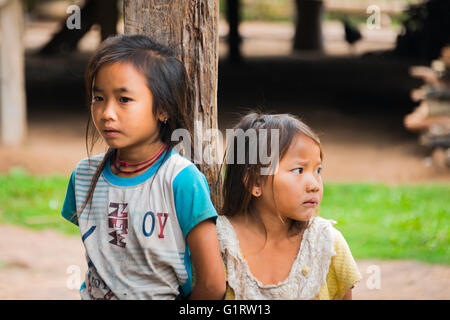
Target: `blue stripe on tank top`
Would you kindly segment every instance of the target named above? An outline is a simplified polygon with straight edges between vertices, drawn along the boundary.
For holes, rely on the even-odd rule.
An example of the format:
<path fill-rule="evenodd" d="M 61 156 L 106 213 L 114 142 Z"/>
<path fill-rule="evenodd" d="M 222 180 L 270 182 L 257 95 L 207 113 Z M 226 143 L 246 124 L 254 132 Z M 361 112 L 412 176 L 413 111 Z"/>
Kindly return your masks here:
<path fill-rule="evenodd" d="M 84 242 L 86 239 L 87 238 L 95 231 L 96 227 L 97 226 L 92 226 L 88 231 L 83 234 L 82 238 L 82 242 Z"/>
<path fill-rule="evenodd" d="M 186 252 L 174 250 L 170 250 L 160 249 L 152 248 L 153 251 L 157 252 L 166 253 L 170 253 L 176 255 L 183 256 L 184 258 L 185 253 Z"/>
<path fill-rule="evenodd" d="M 99 190 L 95 189 L 94 190 L 94 195 L 101 194 L 103 195 L 108 193 L 108 190 L 100 189 L 102 190 L 98 189 Z M 81 190 L 77 189 L 76 191 L 75 189 L 75 192 L 81 195 L 86 195 L 88 192 L 88 190 Z"/>

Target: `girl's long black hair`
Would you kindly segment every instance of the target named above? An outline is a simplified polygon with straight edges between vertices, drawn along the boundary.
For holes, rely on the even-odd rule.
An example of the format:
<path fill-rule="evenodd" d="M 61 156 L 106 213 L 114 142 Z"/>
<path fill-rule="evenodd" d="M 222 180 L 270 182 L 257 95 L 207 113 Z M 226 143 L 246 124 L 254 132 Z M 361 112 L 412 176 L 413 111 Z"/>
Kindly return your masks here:
<path fill-rule="evenodd" d="M 89 158 L 96 142 L 100 137 L 92 121 L 90 112 L 93 96 L 92 90 L 96 76 L 100 68 L 108 64 L 119 63 L 129 63 L 145 76 L 147 80 L 147 85 L 153 96 L 153 112 L 156 117 L 157 111 L 164 112 L 169 116 L 166 123 L 159 123 L 159 138 L 168 147 L 164 157 L 160 163 L 162 164 L 178 141 L 172 141 L 171 137 L 174 130 L 179 129 L 186 129 L 189 133 L 189 137 L 192 142 L 192 131 L 190 117 L 193 113 L 190 107 L 191 91 L 185 67 L 181 61 L 175 57 L 174 52 L 167 47 L 155 42 L 147 36 L 139 35 L 118 35 L 106 39 L 94 53 L 88 64 L 85 76 L 85 84 L 89 116 L 86 128 L 86 147 Z M 116 149 L 108 148 L 91 181 L 87 195 L 81 208 L 78 213 L 82 212 L 88 204 L 92 204 L 92 199 L 96 184 L 108 160 L 114 153 Z"/>

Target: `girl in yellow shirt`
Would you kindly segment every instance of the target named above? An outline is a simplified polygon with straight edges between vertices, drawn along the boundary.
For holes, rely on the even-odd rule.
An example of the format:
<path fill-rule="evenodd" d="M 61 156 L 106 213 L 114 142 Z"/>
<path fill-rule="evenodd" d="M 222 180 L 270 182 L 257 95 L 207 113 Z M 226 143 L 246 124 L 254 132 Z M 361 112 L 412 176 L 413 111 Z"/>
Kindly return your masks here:
<path fill-rule="evenodd" d="M 252 113 L 243 118 L 235 128 L 231 143 L 228 147 L 224 185 L 224 204 L 216 224 L 221 252 L 227 274 L 227 299 L 351 299 L 351 288 L 362 278 L 346 242 L 341 233 L 333 227 L 334 221 L 321 218 L 317 215 L 318 207 L 322 199 L 323 191 L 321 172 L 323 155 L 319 138 L 307 125 L 291 115 L 267 115 Z"/>

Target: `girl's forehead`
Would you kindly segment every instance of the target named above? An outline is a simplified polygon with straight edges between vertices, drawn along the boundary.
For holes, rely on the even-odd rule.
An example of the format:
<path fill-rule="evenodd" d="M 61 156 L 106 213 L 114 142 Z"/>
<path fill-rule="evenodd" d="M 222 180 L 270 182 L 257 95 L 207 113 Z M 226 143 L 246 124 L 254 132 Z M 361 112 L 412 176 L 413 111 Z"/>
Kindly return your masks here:
<path fill-rule="evenodd" d="M 144 75 L 135 68 L 132 64 L 128 63 L 117 62 L 115 63 L 110 63 L 102 66 L 98 71 L 94 80 L 94 84 L 103 84 L 108 85 L 118 83 L 128 83 L 137 85 L 142 84 L 146 85 L 146 79 Z"/>
<path fill-rule="evenodd" d="M 296 134 L 293 138 L 290 145 L 287 150 L 282 159 L 291 160 L 299 160 L 297 161 L 306 160 L 311 160 L 315 162 L 317 161 L 320 162 L 321 160 L 321 150 L 319 145 L 311 138 L 303 134 Z"/>

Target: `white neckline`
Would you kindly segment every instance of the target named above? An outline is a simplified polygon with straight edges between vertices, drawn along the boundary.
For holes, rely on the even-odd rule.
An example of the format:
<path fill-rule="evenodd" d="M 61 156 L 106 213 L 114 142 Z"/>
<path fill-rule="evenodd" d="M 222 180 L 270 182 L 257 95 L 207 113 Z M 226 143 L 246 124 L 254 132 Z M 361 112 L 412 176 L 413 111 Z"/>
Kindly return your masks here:
<path fill-rule="evenodd" d="M 296 269 L 303 254 L 306 241 L 303 241 L 306 239 L 310 229 L 309 226 L 315 221 L 312 220 L 308 227 L 303 233 L 299 249 L 296 257 L 292 265 L 288 275 L 285 279 L 281 281 L 276 284 L 263 284 L 260 280 L 256 278 L 251 271 L 247 261 L 243 256 L 242 253 L 239 240 L 233 226 L 226 216 L 218 216 L 223 219 L 231 231 L 231 235 L 236 243 L 237 249 L 237 257 L 244 265 L 246 271 L 246 275 L 256 283 L 260 288 L 264 289 L 277 288 L 287 284 L 289 281 L 295 274 Z"/>

